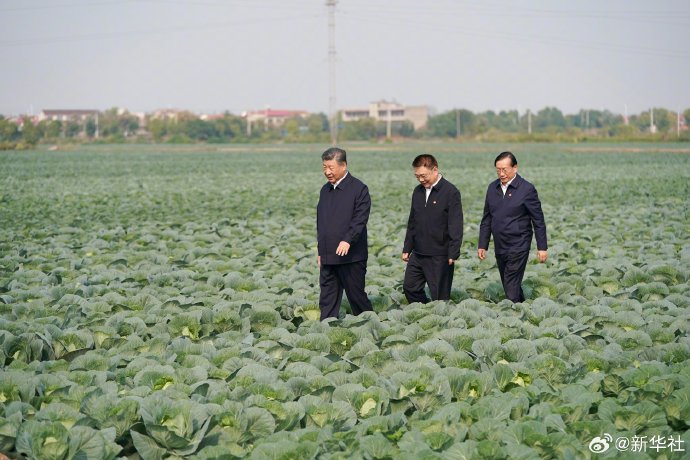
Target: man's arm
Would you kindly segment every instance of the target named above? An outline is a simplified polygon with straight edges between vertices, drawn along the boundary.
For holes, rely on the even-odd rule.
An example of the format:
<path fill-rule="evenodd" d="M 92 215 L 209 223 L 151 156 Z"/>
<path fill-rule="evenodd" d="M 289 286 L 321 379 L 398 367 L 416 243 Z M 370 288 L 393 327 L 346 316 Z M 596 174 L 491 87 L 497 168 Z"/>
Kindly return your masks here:
<path fill-rule="evenodd" d="M 525 207 L 531 219 L 534 230 L 537 245 L 537 249 L 541 251 L 545 251 L 548 249 L 547 240 L 546 226 L 540 201 L 536 189 L 532 188 L 525 199 Z"/>
<path fill-rule="evenodd" d="M 409 260 L 409 255 L 413 249 L 415 227 L 414 198 L 414 192 L 413 190 L 412 201 L 408 220 L 406 233 L 404 241 L 402 256 L 402 260 L 406 262 Z"/>
<path fill-rule="evenodd" d="M 485 203 L 482 220 L 481 219 L 478 246 L 478 256 L 480 260 L 484 260 L 486 256 L 486 251 L 489 245 L 491 233 L 491 225 L 492 217 L 490 211 L 488 200 L 488 190 L 487 195 L 485 199 Z"/>
<path fill-rule="evenodd" d="M 548 247 L 547 242 L 547 237 L 546 226 L 542 209 L 538 194 L 535 188 L 532 188 L 525 199 L 525 207 L 531 219 L 537 245 L 537 255 L 539 262 L 544 263 L 547 259 L 547 251 Z"/>
<path fill-rule="evenodd" d="M 349 227 L 343 238 L 343 242 L 347 243 L 350 245 L 356 243 L 359 239 L 363 231 L 367 224 L 371 206 L 371 201 L 368 189 L 366 185 L 363 185 L 362 189 L 360 190 L 355 199 L 353 212 Z"/>
<path fill-rule="evenodd" d="M 457 188 L 453 188 L 449 201 L 448 218 L 448 232 L 449 238 L 448 255 L 449 263 L 458 259 L 460 254 L 460 249 L 463 237 L 463 224 L 464 226 L 463 213 L 461 199 L 461 193 Z"/>
<path fill-rule="evenodd" d="M 317 264 L 320 269 L 321 266 L 321 261 L 320 252 L 319 231 L 319 205 L 321 198 L 320 196 L 319 201 L 319 203 L 317 203 L 316 220 L 317 243 Z"/>

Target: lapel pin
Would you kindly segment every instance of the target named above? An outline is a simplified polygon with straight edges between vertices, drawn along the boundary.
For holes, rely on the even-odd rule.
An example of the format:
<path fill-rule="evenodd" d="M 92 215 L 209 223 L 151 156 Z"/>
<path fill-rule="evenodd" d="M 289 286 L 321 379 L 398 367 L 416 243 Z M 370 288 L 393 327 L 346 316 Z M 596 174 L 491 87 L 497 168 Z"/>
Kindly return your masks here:
<path fill-rule="evenodd" d="M 434 201 L 433 200 L 433 204 L 436 204 L 438 202 Z"/>
<path fill-rule="evenodd" d="M 513 195 L 510 193 L 507 195 L 510 197 Z"/>

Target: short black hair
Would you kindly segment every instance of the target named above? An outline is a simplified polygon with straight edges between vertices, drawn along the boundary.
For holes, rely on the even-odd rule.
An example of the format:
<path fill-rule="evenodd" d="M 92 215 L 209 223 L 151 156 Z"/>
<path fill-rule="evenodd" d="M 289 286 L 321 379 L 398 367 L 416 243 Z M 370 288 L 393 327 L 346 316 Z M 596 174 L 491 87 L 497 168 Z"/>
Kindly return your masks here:
<path fill-rule="evenodd" d="M 335 160 L 340 164 L 347 164 L 346 151 L 342 149 L 335 147 L 331 147 L 324 151 L 322 155 L 322 161 L 326 161 Z"/>
<path fill-rule="evenodd" d="M 438 167 L 438 163 L 434 156 L 429 154 L 423 154 L 416 156 L 412 163 L 412 168 L 425 167 L 432 169 Z"/>
<path fill-rule="evenodd" d="M 503 152 L 502 152 L 497 156 L 494 163 L 495 166 L 497 162 L 502 160 L 506 158 L 510 158 L 511 160 L 511 166 L 516 166 L 517 164 L 517 160 L 513 153 L 509 151 L 505 151 Z"/>

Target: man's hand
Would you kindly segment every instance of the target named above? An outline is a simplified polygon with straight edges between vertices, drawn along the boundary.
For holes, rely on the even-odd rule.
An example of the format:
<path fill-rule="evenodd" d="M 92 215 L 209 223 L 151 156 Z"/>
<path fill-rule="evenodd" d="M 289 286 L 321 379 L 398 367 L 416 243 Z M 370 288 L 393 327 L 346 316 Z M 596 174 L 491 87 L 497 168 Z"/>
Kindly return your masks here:
<path fill-rule="evenodd" d="M 402 255 L 401 257 L 404 262 L 408 262 L 409 260 L 409 253 L 402 253 Z"/>
<path fill-rule="evenodd" d="M 317 256 L 317 264 L 320 269 L 321 267 L 321 257 L 319 256 Z"/>
<path fill-rule="evenodd" d="M 545 250 L 538 250 L 537 253 L 538 262 L 543 263 L 547 260 L 547 251 Z"/>
<path fill-rule="evenodd" d="M 344 256 L 348 254 L 350 248 L 350 244 L 344 241 L 341 241 L 338 246 L 336 250 L 336 254 L 340 256 Z"/>
<path fill-rule="evenodd" d="M 479 248 L 477 252 L 478 257 L 480 260 L 484 260 L 486 257 L 486 249 Z"/>
<path fill-rule="evenodd" d="M 454 264 L 454 259 L 448 259 L 448 264 L 449 266 Z"/>

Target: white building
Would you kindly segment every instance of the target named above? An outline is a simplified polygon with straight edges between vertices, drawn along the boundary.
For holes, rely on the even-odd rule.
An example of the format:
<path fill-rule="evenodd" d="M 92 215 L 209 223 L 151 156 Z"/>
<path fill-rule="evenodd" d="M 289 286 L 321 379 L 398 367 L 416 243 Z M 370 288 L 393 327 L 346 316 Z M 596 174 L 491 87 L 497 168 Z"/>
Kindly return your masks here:
<path fill-rule="evenodd" d="M 371 118 L 377 121 L 394 123 L 399 122 L 408 121 L 412 123 L 415 130 L 426 127 L 429 115 L 429 109 L 425 106 L 406 106 L 395 102 L 379 101 L 369 104 L 369 108 L 346 108 L 341 110 L 342 122 L 356 121 L 365 118 Z"/>

